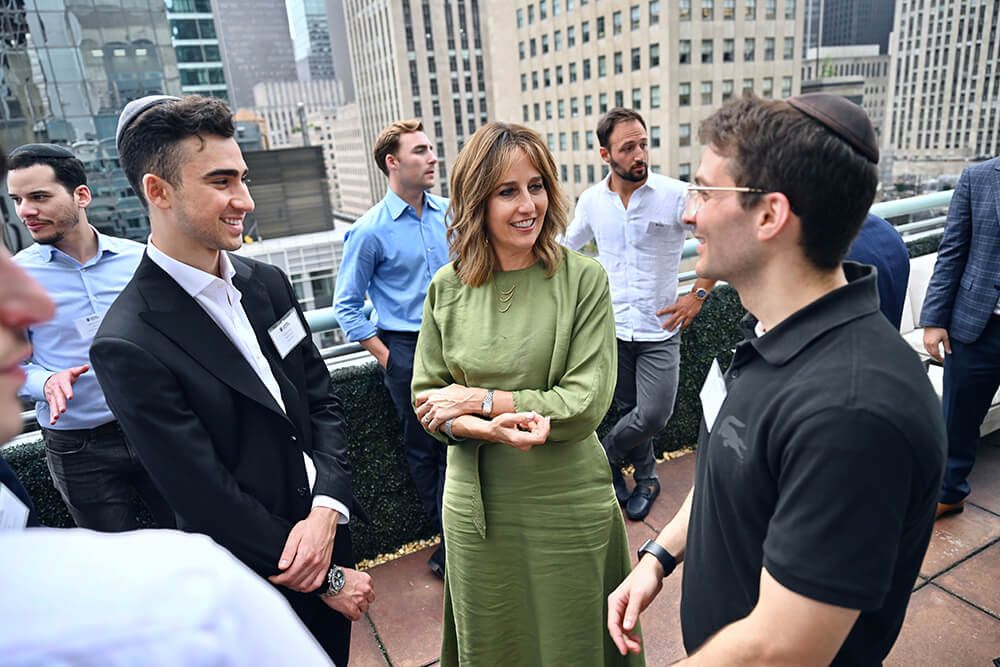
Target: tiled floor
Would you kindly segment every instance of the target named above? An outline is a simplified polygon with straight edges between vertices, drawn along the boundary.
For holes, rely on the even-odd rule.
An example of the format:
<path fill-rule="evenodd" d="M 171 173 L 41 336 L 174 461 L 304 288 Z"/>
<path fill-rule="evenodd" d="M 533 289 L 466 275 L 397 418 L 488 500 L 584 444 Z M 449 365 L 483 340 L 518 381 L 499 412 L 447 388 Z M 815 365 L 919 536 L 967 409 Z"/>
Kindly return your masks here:
<path fill-rule="evenodd" d="M 938 521 L 896 645 L 886 661 L 887 666 L 920 665 L 989 666 L 1000 653 L 1000 449 L 1000 431 L 984 441 L 971 480 L 973 491 L 964 512 Z M 443 584 L 432 576 L 426 566 L 429 549 L 371 569 L 378 596 L 366 619 L 354 624 L 351 665 L 361 667 L 420 667 L 437 664 L 441 631 L 441 607 Z M 664 589 L 642 616 L 648 666 L 667 665 L 684 656 L 678 613 L 682 567 L 664 582 Z M 659 464 L 662 492 L 646 521 L 625 523 L 633 549 L 660 530 L 683 502 L 692 482 L 694 455 Z"/>

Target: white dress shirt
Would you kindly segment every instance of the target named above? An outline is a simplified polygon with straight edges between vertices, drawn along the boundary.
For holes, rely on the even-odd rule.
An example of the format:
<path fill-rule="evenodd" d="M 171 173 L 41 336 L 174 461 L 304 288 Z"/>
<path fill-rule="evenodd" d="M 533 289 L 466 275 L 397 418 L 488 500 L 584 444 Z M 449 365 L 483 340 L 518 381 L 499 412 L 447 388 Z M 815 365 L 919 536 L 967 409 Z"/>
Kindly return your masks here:
<path fill-rule="evenodd" d="M 0 662 L 9 667 L 71 665 L 83 667 L 265 665 L 329 666 L 331 662 L 280 593 L 207 537 L 170 530 L 149 530 L 110 534 L 78 529 L 34 529 L 0 532 Z"/>
<path fill-rule="evenodd" d="M 599 254 L 597 258 L 607 271 L 615 316 L 617 338 L 626 341 L 661 341 L 669 338 L 679 331 L 679 327 L 672 332 L 661 328 L 669 316 L 657 317 L 656 312 L 674 304 L 677 300 L 678 274 L 683 246 L 689 227 L 681 221 L 687 185 L 681 181 L 648 171 L 647 181 L 632 193 L 626 210 L 619 195 L 609 188 L 610 175 L 581 194 L 575 208 L 575 216 L 566 233 L 564 241 L 566 246 L 576 250 L 592 239 L 596 241 Z"/>
<path fill-rule="evenodd" d="M 264 355 L 251 324 L 241 303 L 242 293 L 231 283 L 235 270 L 226 252 L 220 252 L 220 270 L 221 278 L 176 260 L 157 248 L 150 238 L 146 251 L 149 258 L 177 282 L 219 327 L 250 365 L 282 410 L 287 412 L 281 395 L 279 386 L 268 361 Z M 345 503 L 329 496 L 318 495 L 313 498 L 312 506 L 328 507 L 340 513 L 339 523 L 347 523 L 350 515 Z M 312 467 L 312 462 L 306 457 L 307 467 Z"/>

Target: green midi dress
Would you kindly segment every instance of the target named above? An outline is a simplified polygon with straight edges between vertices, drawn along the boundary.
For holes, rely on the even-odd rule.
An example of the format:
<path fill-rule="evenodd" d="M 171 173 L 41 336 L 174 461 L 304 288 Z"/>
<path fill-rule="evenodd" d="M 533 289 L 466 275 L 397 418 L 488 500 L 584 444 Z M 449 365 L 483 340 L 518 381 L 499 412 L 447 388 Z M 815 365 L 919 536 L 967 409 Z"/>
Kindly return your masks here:
<path fill-rule="evenodd" d="M 610 405 L 616 378 L 616 350 L 613 314 L 606 272 L 596 261 L 569 250 L 556 273 L 548 278 L 540 262 L 523 270 L 496 273 L 492 281 L 475 289 L 461 284 L 450 263 L 441 269 L 430 283 L 414 362 L 413 393 L 454 384 L 512 391 L 516 411 L 533 411 L 552 418 L 549 441 L 526 452 L 492 442 L 465 440 L 450 445 L 442 513 L 447 552 L 441 666 L 588 666 L 645 664 L 643 655 L 620 656 L 607 634 L 607 596 L 631 570 L 625 526 L 612 488 L 609 465 L 594 431 Z"/>

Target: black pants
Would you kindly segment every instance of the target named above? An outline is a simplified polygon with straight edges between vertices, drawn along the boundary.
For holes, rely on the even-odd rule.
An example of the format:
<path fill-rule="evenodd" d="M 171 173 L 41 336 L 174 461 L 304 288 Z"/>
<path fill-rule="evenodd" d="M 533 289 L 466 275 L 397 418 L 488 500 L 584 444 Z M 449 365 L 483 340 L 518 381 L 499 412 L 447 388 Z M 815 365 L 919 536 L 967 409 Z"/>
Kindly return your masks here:
<path fill-rule="evenodd" d="M 106 532 L 120 532 L 137 529 L 135 509 L 132 503 L 133 489 L 150 510 L 157 525 L 162 528 L 175 528 L 174 514 L 129 445 L 117 421 L 113 421 L 94 428 L 65 430 L 43 429 L 43 438 L 48 466 L 54 485 L 61 495 L 72 517 L 79 527 Z"/>
<path fill-rule="evenodd" d="M 411 388 L 414 355 L 417 338 L 416 333 L 379 330 L 377 334 L 390 351 L 384 378 L 384 382 L 396 407 L 402 428 L 404 449 L 412 478 L 427 515 L 434 520 L 437 530 L 441 532 L 441 507 L 445 478 L 447 446 L 427 434 L 419 422 L 411 403 Z"/>

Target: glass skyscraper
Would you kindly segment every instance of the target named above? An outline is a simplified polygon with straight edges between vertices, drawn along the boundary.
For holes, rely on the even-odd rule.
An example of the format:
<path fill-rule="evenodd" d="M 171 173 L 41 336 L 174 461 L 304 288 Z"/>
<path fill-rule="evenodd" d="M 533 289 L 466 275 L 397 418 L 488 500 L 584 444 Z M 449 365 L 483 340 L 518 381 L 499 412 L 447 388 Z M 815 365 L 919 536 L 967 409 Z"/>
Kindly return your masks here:
<path fill-rule="evenodd" d="M 228 94 L 221 55 L 210 0 L 165 0 L 166 9 L 183 92 L 217 97 L 228 101 Z"/>

